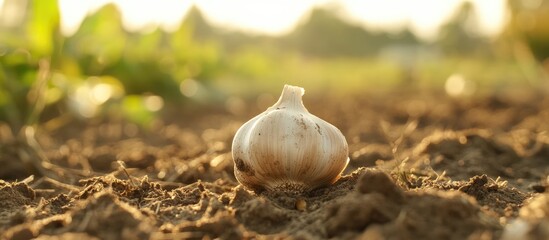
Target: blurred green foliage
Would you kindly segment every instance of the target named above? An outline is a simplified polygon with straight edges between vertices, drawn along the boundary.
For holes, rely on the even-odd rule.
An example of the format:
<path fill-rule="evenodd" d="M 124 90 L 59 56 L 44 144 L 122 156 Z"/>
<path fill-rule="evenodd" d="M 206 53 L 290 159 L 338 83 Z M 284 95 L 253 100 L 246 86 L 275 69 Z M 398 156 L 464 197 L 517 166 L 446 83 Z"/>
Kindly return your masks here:
<path fill-rule="evenodd" d="M 380 50 L 387 46 L 403 44 L 408 45 L 419 45 L 419 40 L 408 29 L 404 29 L 397 33 L 377 32 L 368 31 L 361 26 L 346 22 L 333 11 L 326 9 L 319 8 L 312 11 L 307 21 L 297 27 L 290 35 L 286 37 L 290 46 L 308 56 L 323 57 L 364 57 L 378 54 Z"/>
<path fill-rule="evenodd" d="M 31 124 L 37 120 L 36 113 L 37 108 L 41 108 L 44 97 L 42 93 L 53 86 L 45 83 L 46 76 L 40 76 L 40 71 L 45 74 L 49 70 L 44 68 L 50 66 L 49 62 L 56 58 L 62 40 L 59 31 L 59 12 L 55 0 L 38 1 L 33 5 L 29 4 L 20 17 L 23 23 L 10 23 L 14 25 L 2 25 L 0 32 L 0 119 L 9 123 L 16 134 L 26 124 Z M 47 62 L 40 62 L 44 59 L 48 59 Z M 41 63 L 43 68 L 39 69 Z"/>
<path fill-rule="evenodd" d="M 478 28 L 478 24 L 472 3 L 468 2 L 464 2 L 450 19 L 450 20 L 441 26 L 437 37 L 437 41 L 444 52 L 451 55 L 469 54 L 473 53 L 478 54 L 485 54 L 489 53 L 488 42 L 480 36 L 480 33 Z"/>
<path fill-rule="evenodd" d="M 151 124 L 158 109 L 145 104 L 149 96 L 159 96 L 168 104 L 180 104 L 188 100 L 216 104 L 230 95 L 255 96 L 264 92 L 276 93 L 284 83 L 296 84 L 310 89 L 340 93 L 359 92 L 373 92 L 393 89 L 404 86 L 408 89 L 442 89 L 447 78 L 454 73 L 463 74 L 485 89 L 498 89 L 507 86 L 525 85 L 525 76 L 539 76 L 534 62 L 518 61 L 507 43 L 509 39 L 518 39 L 522 36 L 541 62 L 547 58 L 549 30 L 546 25 L 538 24 L 526 29 L 519 28 L 521 7 L 513 7 L 513 19 L 502 37 L 490 40 L 476 32 L 473 5 L 466 3 L 441 27 L 438 37 L 432 42 L 418 39 L 407 27 L 395 32 L 371 31 L 345 20 L 337 12 L 327 8 L 312 9 L 308 17 L 287 35 L 276 37 L 248 34 L 216 27 L 209 24 L 198 9 L 193 7 L 188 13 L 178 29 L 170 33 L 157 28 L 147 32 L 129 32 L 123 28 L 120 12 L 114 4 L 107 5 L 85 18 L 76 33 L 70 36 L 63 36 L 60 31 L 60 16 L 56 0 L 4 0 L 18 14 L 0 17 L 0 122 L 7 122 L 16 129 L 25 124 L 33 124 L 38 120 L 31 115 L 38 110 L 36 101 L 42 101 L 47 111 L 44 118 L 68 115 L 85 119 L 93 117 L 124 117 L 144 125 Z M 532 15 L 538 23 L 546 22 L 547 1 L 543 0 L 544 10 Z M 44 74 L 44 86 L 40 86 L 40 70 Z M 520 5 L 510 0 L 510 6 Z M 40 69 L 40 63 L 49 69 Z"/>
<path fill-rule="evenodd" d="M 508 5 L 511 13 L 511 17 L 504 36 L 510 36 L 523 41 L 530 47 L 531 51 L 539 61 L 546 61 L 549 57 L 549 25 L 547 24 L 549 21 L 549 0 L 528 0 L 524 1 L 514 0 L 508 0 Z"/>

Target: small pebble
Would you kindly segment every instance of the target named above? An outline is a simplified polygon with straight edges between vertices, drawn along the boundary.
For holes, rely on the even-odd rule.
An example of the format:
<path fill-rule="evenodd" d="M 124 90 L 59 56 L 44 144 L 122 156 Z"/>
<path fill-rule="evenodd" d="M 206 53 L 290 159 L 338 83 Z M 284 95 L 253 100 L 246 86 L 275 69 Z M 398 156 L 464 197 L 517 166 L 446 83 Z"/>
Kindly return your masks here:
<path fill-rule="evenodd" d="M 305 211 L 307 207 L 307 203 L 304 199 L 300 198 L 296 200 L 295 206 L 297 210 L 301 211 Z"/>
<path fill-rule="evenodd" d="M 546 187 L 542 185 L 538 184 L 535 184 L 530 186 L 534 192 L 539 193 L 544 193 L 546 191 Z"/>

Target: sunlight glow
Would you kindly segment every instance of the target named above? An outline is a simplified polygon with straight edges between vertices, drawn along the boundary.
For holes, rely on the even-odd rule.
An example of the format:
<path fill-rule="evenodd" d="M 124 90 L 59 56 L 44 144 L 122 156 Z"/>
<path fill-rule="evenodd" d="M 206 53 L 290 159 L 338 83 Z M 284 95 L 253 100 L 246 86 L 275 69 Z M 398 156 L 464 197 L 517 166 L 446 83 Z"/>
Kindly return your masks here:
<path fill-rule="evenodd" d="M 148 29 L 158 25 L 159 26 L 168 31 L 172 31 L 176 30 L 184 16 L 192 5 L 192 1 L 170 0 L 155 1 L 143 0 L 112 0 L 122 10 L 123 24 L 130 31 L 136 31 L 142 28 Z"/>
<path fill-rule="evenodd" d="M 18 4 L 10 4 L 8 3 L 5 7 L 4 5 L 4 1 L 0 0 L 0 22 L 3 26 L 12 27 L 19 25 L 23 20 L 24 16 L 22 13 L 22 8 L 23 10 L 26 6 L 26 2 L 22 2 Z"/>
<path fill-rule="evenodd" d="M 192 79 L 187 79 L 180 83 L 180 91 L 184 96 L 189 97 L 193 97 L 198 92 L 199 84 L 196 80 Z"/>
<path fill-rule="evenodd" d="M 304 14 L 314 6 L 322 5 L 329 1 L 317 0 L 310 0 L 294 1 L 290 0 L 268 1 L 240 0 L 229 1 L 209 0 L 196 1 L 196 4 L 204 13 L 212 23 L 226 27 L 243 29 L 251 32 L 264 33 L 275 35 L 282 34 L 290 31 L 295 24 L 302 18 Z"/>
<path fill-rule="evenodd" d="M 442 1 L 424 0 L 409 1 L 397 0 L 387 0 L 383 1 L 367 0 L 360 1 L 354 0 L 342 0 L 350 18 L 374 29 L 389 28 L 399 29 L 403 26 L 408 26 L 421 37 L 428 38 L 435 37 L 436 32 L 441 23 L 447 20 L 465 0 L 446 0 Z M 472 0 L 478 17 L 480 31 L 487 35 L 492 35 L 498 33 L 503 27 L 505 11 L 505 0 Z"/>
<path fill-rule="evenodd" d="M 445 90 L 447 94 L 454 97 L 461 96 L 469 96 L 473 94 L 476 88 L 475 83 L 467 79 L 462 75 L 457 73 L 452 75 L 446 80 L 445 86 Z"/>
<path fill-rule="evenodd" d="M 425 0 L 413 1 L 403 1 L 395 0 L 377 1 L 371 0 L 361 1 L 345 0 L 350 17 L 359 21 L 370 27 L 376 28 L 385 27 L 398 28 L 403 25 L 408 25 L 421 36 L 432 36 L 443 19 L 447 19 L 454 10 L 462 1 L 458 0 L 432 1 Z"/>
<path fill-rule="evenodd" d="M 91 93 L 91 89 L 86 85 L 80 85 L 70 97 L 72 101 L 69 101 L 69 106 L 73 111 L 77 112 L 81 116 L 85 118 L 89 118 L 94 117 L 97 113 L 98 109 L 98 104 L 94 101 Z"/>
<path fill-rule="evenodd" d="M 111 86 L 107 84 L 103 83 L 99 83 L 92 87 L 91 92 L 91 99 L 95 104 L 100 105 L 104 103 L 108 100 L 110 99 L 113 94 L 113 91 Z"/>
<path fill-rule="evenodd" d="M 145 96 L 144 103 L 145 107 L 150 111 L 154 111 L 152 112 L 158 111 L 162 109 L 164 105 L 164 101 L 162 97 L 155 95 Z"/>
<path fill-rule="evenodd" d="M 78 30 L 79 26 L 83 20 L 88 14 L 97 10 L 101 7 L 109 2 L 108 0 L 82 1 L 62 0 L 58 1 L 61 17 L 61 30 L 64 35 L 72 35 Z"/>
<path fill-rule="evenodd" d="M 109 81 L 96 77 L 90 77 L 84 82 L 76 86 L 75 90 L 69 93 L 69 108 L 74 112 L 85 118 L 91 118 L 97 115 L 100 110 L 100 106 L 104 104 L 111 99 L 119 97 L 123 94 L 123 90 L 118 86 L 113 84 L 109 84 Z M 63 75 L 55 75 L 54 82 L 62 82 Z"/>
<path fill-rule="evenodd" d="M 432 38 L 442 22 L 448 19 L 458 6 L 466 0 L 419 0 L 415 1 L 399 0 L 387 0 L 383 1 L 369 0 L 307 0 L 299 1 L 283 0 L 270 2 L 266 1 L 242 0 L 227 1 L 213 0 L 168 0 L 158 1 L 136 0 L 109 0 L 83 1 L 59 0 L 62 16 L 63 34 L 70 35 L 74 32 L 84 17 L 106 3 L 113 2 L 121 9 L 124 25 L 129 31 L 146 30 L 159 26 L 168 31 L 175 30 L 192 5 L 196 5 L 213 24 L 224 27 L 244 30 L 249 32 L 276 35 L 287 33 L 306 16 L 311 7 L 320 6 L 336 7 L 350 20 L 375 29 L 391 29 L 395 30 L 408 26 L 422 38 Z M 475 6 L 478 17 L 480 31 L 486 35 L 494 35 L 501 31 L 505 20 L 505 0 L 470 0 Z"/>

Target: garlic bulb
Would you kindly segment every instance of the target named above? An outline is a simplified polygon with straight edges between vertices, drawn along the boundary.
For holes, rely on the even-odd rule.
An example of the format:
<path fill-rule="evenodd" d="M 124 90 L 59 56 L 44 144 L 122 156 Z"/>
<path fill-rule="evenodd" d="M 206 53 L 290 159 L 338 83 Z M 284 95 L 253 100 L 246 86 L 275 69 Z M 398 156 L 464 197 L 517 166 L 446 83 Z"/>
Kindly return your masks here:
<path fill-rule="evenodd" d="M 242 125 L 235 135 L 232 145 L 232 154 L 235 165 L 234 172 L 237 180 L 243 185 L 254 190 L 260 190 L 294 192 L 303 192 L 334 183 L 338 179 L 348 163 L 348 146 L 345 138 L 339 129 L 325 121 L 309 113 L 302 103 L 303 88 L 289 85 L 285 85 L 282 93 L 278 101 L 264 112 Z"/>

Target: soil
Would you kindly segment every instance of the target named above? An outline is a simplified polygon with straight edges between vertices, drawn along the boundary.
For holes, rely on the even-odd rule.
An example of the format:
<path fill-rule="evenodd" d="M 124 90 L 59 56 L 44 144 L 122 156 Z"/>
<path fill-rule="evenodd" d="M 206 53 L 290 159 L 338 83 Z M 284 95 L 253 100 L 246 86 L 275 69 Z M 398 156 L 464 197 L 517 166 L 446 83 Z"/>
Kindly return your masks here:
<path fill-rule="evenodd" d="M 41 148 L 40 153 L 50 161 L 43 166 L 52 174 L 33 176 L 27 161 L 20 156 L 29 149 L 6 134 L 6 126 L 1 126 L 0 167 L 0 239 L 238 239 L 545 239 L 549 239 L 549 122 L 549 99 L 545 95 L 528 92 L 524 94 L 502 94 L 459 99 L 433 94 L 396 94 L 381 96 L 316 97 L 305 95 L 304 102 L 310 112 L 340 128 L 349 143 L 350 162 L 343 175 L 335 184 L 303 193 L 254 192 L 238 184 L 234 176 L 230 142 L 236 131 L 245 121 L 267 108 L 249 100 L 239 109 L 190 105 L 169 107 L 159 121 L 146 130 L 126 121 L 72 121 L 57 128 L 40 127 L 36 135 Z"/>

